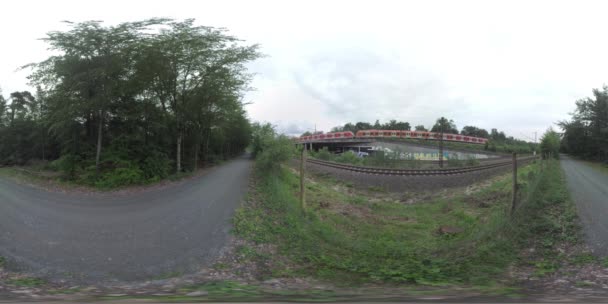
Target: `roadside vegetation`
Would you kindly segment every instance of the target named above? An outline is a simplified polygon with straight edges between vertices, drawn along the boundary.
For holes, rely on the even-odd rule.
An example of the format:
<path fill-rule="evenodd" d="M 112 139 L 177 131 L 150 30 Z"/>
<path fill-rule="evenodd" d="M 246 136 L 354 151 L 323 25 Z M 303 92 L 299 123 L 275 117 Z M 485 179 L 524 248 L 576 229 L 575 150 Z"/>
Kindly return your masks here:
<path fill-rule="evenodd" d="M 573 244 L 578 242 L 578 228 L 576 224 L 576 214 L 568 198 L 559 164 L 553 160 L 544 160 L 542 164 L 538 161 L 519 170 L 520 194 L 518 209 L 510 216 L 510 199 L 511 181 L 509 176 L 500 177 L 473 193 L 458 192 L 453 195 L 423 199 L 411 204 L 389 193 L 360 189 L 327 176 L 313 175 L 306 178 L 307 210 L 303 211 L 298 200 L 299 178 L 295 171 L 286 166 L 266 166 L 261 163 L 257 171 L 255 189 L 250 195 L 250 202 L 238 210 L 234 219 L 235 231 L 240 236 L 257 243 L 275 244 L 281 253 L 293 260 L 293 265 L 275 273 L 280 276 L 310 276 L 347 284 L 370 283 L 403 283 L 421 285 L 452 285 L 488 288 L 512 285 L 506 270 L 512 265 L 531 264 L 541 272 L 559 265 L 560 253 L 555 249 L 561 244 Z M 282 145 L 280 141 L 268 141 L 263 147 L 261 155 L 269 151 L 283 151 L 287 160 L 295 151 L 276 147 Z M 538 248 L 533 256 L 527 253 L 529 248 Z"/>
<path fill-rule="evenodd" d="M 29 78 L 36 92 L 21 91 L 13 92 L 5 99 L 0 92 L 0 166 L 25 165 L 40 160 L 46 162 L 46 170 L 60 172 L 63 179 L 98 188 L 113 188 L 126 185 L 152 183 L 176 175 L 195 170 L 202 164 L 217 162 L 241 153 L 249 144 L 251 129 L 242 101 L 243 93 L 248 90 L 251 77 L 244 65 L 260 56 L 257 45 L 247 45 L 223 29 L 195 25 L 194 20 L 177 21 L 166 19 L 152 19 L 107 26 L 97 21 L 69 23 L 69 31 L 51 32 L 43 39 L 54 52 L 53 56 L 41 62 L 28 65 L 24 68 L 33 71 Z"/>
<path fill-rule="evenodd" d="M 559 125 L 563 132 L 563 136 L 561 142 L 561 151 L 575 156 L 591 160 L 602 161 L 608 165 L 608 86 L 605 86 L 601 89 L 593 89 L 593 97 L 584 98 L 576 101 L 576 109 L 572 115 L 571 120 L 560 121 Z"/>
<path fill-rule="evenodd" d="M 326 147 L 317 151 L 310 151 L 310 157 L 322 160 L 362 166 L 393 168 L 410 169 L 435 168 L 439 166 L 432 162 L 415 159 L 413 156 L 404 156 L 404 152 L 397 150 L 389 152 L 377 151 L 366 157 L 358 157 L 353 151 L 348 151 L 338 154 L 331 153 Z M 457 155 L 453 154 L 449 159 L 445 159 L 445 165 L 448 167 L 453 167 L 474 166 L 479 164 L 478 160 L 472 157 L 464 159 L 459 159 Z"/>

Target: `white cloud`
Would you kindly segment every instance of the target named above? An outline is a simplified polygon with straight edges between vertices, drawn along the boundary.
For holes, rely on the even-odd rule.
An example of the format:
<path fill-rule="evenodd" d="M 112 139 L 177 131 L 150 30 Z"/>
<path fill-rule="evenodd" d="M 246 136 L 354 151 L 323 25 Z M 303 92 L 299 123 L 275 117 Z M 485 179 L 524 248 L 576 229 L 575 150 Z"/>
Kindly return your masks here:
<path fill-rule="evenodd" d="M 179 1 L 111 1 L 88 3 L 77 1 L 12 1 L 3 4 L 3 16 L 0 20 L 0 35 L 3 45 L 0 61 L 0 86 L 6 95 L 12 91 L 26 89 L 26 72 L 15 72 L 19 66 L 44 59 L 49 54 L 41 39 L 49 31 L 62 29 L 61 20 L 104 20 L 110 24 L 153 17 L 196 18 L 200 24 L 229 28 L 231 33 L 252 43 L 260 43 L 267 57 L 249 66 L 257 75 L 252 85 L 258 89 L 248 94 L 246 100 L 254 103 L 247 107 L 251 119 L 273 122 L 288 133 L 317 127 L 325 130 L 348 121 L 397 119 L 428 126 L 440 115 L 454 119 L 459 127 L 470 124 L 486 128 L 497 127 L 516 137 L 530 136 L 535 131 L 541 132 L 557 120 L 565 119 L 574 108 L 574 100 L 591 94 L 591 89 L 606 82 L 608 43 L 605 38 L 604 16 L 608 2 L 514 1 Z"/>

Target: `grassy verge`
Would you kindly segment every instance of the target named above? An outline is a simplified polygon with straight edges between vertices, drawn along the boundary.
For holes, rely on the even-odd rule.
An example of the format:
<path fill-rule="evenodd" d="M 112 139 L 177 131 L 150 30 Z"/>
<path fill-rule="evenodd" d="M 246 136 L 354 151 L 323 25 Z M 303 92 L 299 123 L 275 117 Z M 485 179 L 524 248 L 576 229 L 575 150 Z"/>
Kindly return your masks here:
<path fill-rule="evenodd" d="M 251 203 L 238 210 L 234 220 L 236 233 L 256 242 L 277 244 L 280 251 L 300 266 L 281 273 L 282 276 L 309 276 L 352 284 L 372 282 L 491 287 L 506 284 L 505 274 L 508 267 L 519 261 L 523 247 L 540 245 L 548 256 L 556 243 L 576 241 L 575 213 L 568 201 L 559 164 L 549 161 L 542 171 L 536 163 L 519 170 L 521 203 L 513 219 L 508 215 L 511 185 L 509 177 L 505 176 L 481 190 L 470 195 L 465 194 L 410 205 L 376 196 L 371 197 L 347 184 L 314 178 L 307 183 L 309 209 L 304 213 L 300 210 L 297 198 L 298 176 L 285 168 L 271 174 L 259 174 L 256 189 L 251 195 Z"/>
<path fill-rule="evenodd" d="M 20 182 L 24 182 L 45 187 L 56 187 L 68 189 L 78 188 L 87 191 L 112 191 L 138 187 L 144 187 L 166 182 L 174 182 L 191 177 L 197 173 L 190 171 L 178 173 L 174 173 L 162 179 L 140 183 L 120 185 L 116 184 L 110 186 L 87 183 L 80 180 L 73 180 L 64 178 L 59 172 L 48 170 L 38 166 L 32 167 L 6 167 L 0 168 L 0 176 L 4 176 Z M 222 164 L 220 162 L 214 165 Z"/>
<path fill-rule="evenodd" d="M 597 162 L 587 161 L 583 161 L 587 164 L 593 168 L 597 170 L 606 174 L 608 174 L 608 164 Z"/>

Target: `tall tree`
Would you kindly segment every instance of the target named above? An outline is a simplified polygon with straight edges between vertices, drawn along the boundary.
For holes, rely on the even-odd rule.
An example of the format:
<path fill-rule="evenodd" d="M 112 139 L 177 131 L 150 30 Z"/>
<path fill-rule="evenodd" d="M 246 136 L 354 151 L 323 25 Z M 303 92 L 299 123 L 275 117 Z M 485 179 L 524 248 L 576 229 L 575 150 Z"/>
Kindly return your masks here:
<path fill-rule="evenodd" d="M 473 126 L 465 126 L 460 133 L 461 135 L 477 137 L 488 138 L 489 137 L 489 133 L 484 129 Z"/>
<path fill-rule="evenodd" d="M 436 120 L 436 122 L 431 129 L 431 132 L 441 132 L 442 129 L 444 133 L 448 133 L 457 134 L 459 133 L 457 128 L 453 120 L 445 118 L 446 117 L 442 117 Z"/>
<path fill-rule="evenodd" d="M 427 131 L 429 130 L 425 128 L 424 125 L 418 125 L 416 126 L 415 127 L 415 131 Z"/>
<path fill-rule="evenodd" d="M 562 143 L 562 149 L 567 152 L 582 156 L 600 159 L 608 159 L 608 87 L 606 85 L 601 89 L 594 89 L 592 98 L 585 98 L 576 101 L 576 110 L 573 114 L 572 120 L 560 122 L 560 126 L 564 132 Z"/>

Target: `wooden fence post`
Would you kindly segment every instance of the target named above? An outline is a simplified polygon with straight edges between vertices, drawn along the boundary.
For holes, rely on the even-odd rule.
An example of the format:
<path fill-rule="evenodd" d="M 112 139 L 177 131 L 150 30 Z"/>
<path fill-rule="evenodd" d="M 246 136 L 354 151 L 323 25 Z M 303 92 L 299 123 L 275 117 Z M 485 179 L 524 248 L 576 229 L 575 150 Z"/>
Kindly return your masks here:
<path fill-rule="evenodd" d="M 511 211 L 511 215 L 513 215 L 515 211 L 517 202 L 517 192 L 518 188 L 517 181 L 517 154 L 513 152 L 512 157 L 512 173 L 513 171 L 512 180 L 512 194 Z"/>
<path fill-rule="evenodd" d="M 301 207 L 302 211 L 306 211 L 305 194 L 305 172 L 306 154 L 306 150 L 305 145 L 302 150 L 301 158 L 300 171 L 300 199 Z"/>

